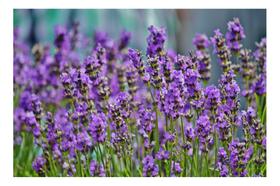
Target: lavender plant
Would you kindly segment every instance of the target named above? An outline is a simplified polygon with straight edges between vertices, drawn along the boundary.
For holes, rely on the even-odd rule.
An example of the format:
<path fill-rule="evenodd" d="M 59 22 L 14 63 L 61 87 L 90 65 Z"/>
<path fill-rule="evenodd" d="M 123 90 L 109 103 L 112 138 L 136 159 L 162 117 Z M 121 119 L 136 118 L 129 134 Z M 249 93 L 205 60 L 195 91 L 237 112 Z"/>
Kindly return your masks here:
<path fill-rule="evenodd" d="M 69 30 L 62 26 L 55 27 L 55 39 L 52 45 L 37 44 L 31 49 L 19 39 L 17 29 L 14 39 L 14 176 L 74 176 L 78 177 L 93 176 L 154 176 L 174 176 L 178 177 L 195 176 L 266 176 L 266 38 L 262 39 L 256 46 L 255 52 L 242 46 L 242 41 L 245 37 L 244 30 L 239 20 L 235 17 L 228 25 L 228 31 L 224 36 L 218 28 L 210 41 L 205 34 L 197 34 L 193 41 L 195 50 L 183 55 L 170 53 L 165 47 L 167 40 L 166 29 L 153 26 L 148 27 L 147 50 L 143 51 L 128 47 L 132 34 L 126 31 L 122 32 L 119 39 L 115 41 L 104 32 L 95 32 L 92 44 L 84 43 L 88 40 L 80 31 L 77 23 Z M 222 73 L 216 85 L 209 85 L 212 59 L 210 53 L 211 42 L 222 70 Z M 245 110 L 241 110 L 240 102 L 241 96 L 245 97 Z M 236 76 L 242 77 L 242 86 L 237 83 Z M 238 56 L 235 65 L 231 61 L 233 56 Z M 236 65 L 241 67 L 236 71 Z M 84 50 L 83 56 L 79 51 Z M 54 48 L 55 52 L 50 51 Z"/>

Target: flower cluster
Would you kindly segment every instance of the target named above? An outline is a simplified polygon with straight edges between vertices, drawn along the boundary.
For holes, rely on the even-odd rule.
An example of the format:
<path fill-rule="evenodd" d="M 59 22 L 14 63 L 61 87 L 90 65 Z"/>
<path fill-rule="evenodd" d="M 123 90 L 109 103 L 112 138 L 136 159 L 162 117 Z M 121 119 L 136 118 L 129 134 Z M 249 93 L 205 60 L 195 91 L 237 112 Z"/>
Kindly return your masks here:
<path fill-rule="evenodd" d="M 198 63 L 198 68 L 199 72 L 201 75 L 201 79 L 206 81 L 210 79 L 211 73 L 210 71 L 211 67 L 211 63 L 210 55 L 207 49 L 209 48 L 210 42 L 207 36 L 203 34 L 197 34 L 193 40 L 193 44 L 195 45 L 196 49 L 195 53 L 199 62 Z"/>
<path fill-rule="evenodd" d="M 155 164 L 154 159 L 151 155 L 147 155 L 143 160 L 143 176 L 152 176 L 154 177 L 158 175 L 159 169 L 157 164 Z"/>
<path fill-rule="evenodd" d="M 157 28 L 154 26 L 150 26 L 148 29 L 150 33 L 148 37 L 147 38 L 148 47 L 147 48 L 147 55 L 151 57 L 153 57 L 159 55 L 163 52 L 164 48 L 164 44 L 167 38 L 166 32 L 164 28 Z"/>
<path fill-rule="evenodd" d="M 130 47 L 131 33 L 123 31 L 118 39 L 111 38 L 106 32 L 96 31 L 92 42 L 79 31 L 79 24 L 75 22 L 69 30 L 62 26 L 55 27 L 55 38 L 52 45 L 44 46 L 38 43 L 30 49 L 15 33 L 14 50 L 14 145 L 15 176 L 24 176 L 28 175 L 41 176 L 207 176 L 266 176 L 266 39 L 262 39 L 257 45 L 255 52 L 242 46 L 242 40 L 245 39 L 244 29 L 239 19 L 235 18 L 228 25 L 228 32 L 224 35 L 218 28 L 210 39 L 204 34 L 196 34 L 193 40 L 195 50 L 184 54 L 178 54 L 174 51 L 165 48 L 168 34 L 165 29 L 152 26 L 148 28 L 146 53 Z M 219 81 L 210 85 L 208 84 L 211 74 L 211 64 L 215 61 L 210 50 L 210 42 L 214 47 L 214 52 L 222 69 Z M 241 77 L 243 84 L 238 84 L 237 77 Z M 243 96 L 247 103 L 240 102 Z M 241 67 L 236 71 L 236 65 Z"/>
<path fill-rule="evenodd" d="M 228 32 L 226 33 L 226 37 L 228 48 L 234 53 L 239 53 L 239 52 L 242 47 L 242 43 L 241 45 L 240 41 L 245 38 L 244 28 L 243 27 L 240 23 L 240 22 L 238 18 L 234 18 L 232 22 L 231 20 L 228 24 Z"/>
<path fill-rule="evenodd" d="M 221 29 L 218 29 L 214 31 L 215 34 L 211 39 L 212 42 L 214 47 L 214 52 L 217 54 L 218 60 L 221 66 L 225 72 L 229 70 L 230 68 L 231 63 L 230 59 L 231 55 L 230 51 L 227 45 L 226 44 L 226 40 L 220 30 Z"/>
<path fill-rule="evenodd" d="M 212 128 L 209 117 L 205 114 L 201 114 L 197 120 L 196 131 L 196 136 L 198 137 L 200 144 L 200 148 L 202 152 L 208 152 L 213 144 L 213 138 L 211 134 L 213 129 Z"/>

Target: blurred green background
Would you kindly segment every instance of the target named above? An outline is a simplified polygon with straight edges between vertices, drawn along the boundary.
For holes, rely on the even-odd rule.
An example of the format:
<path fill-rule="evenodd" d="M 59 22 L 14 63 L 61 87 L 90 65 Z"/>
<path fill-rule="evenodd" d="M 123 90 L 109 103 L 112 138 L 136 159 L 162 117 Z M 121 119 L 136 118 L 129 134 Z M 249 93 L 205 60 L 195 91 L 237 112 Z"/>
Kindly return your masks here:
<path fill-rule="evenodd" d="M 78 10 L 74 9 L 68 10 L 51 9 L 43 10 L 14 10 L 14 26 L 19 27 L 21 32 L 21 37 L 27 42 L 48 42 L 53 40 L 54 36 L 54 25 L 65 25 L 69 27 L 76 21 L 80 21 L 80 30 L 90 38 L 93 34 L 94 29 L 108 32 L 111 37 L 116 38 L 123 29 L 130 31 L 133 35 L 131 42 L 131 46 L 144 49 L 146 44 L 147 31 L 147 27 L 152 24 L 158 26 L 163 26 L 167 28 L 168 36 L 168 47 L 176 50 L 182 53 L 191 48 L 192 39 L 197 32 L 204 33 L 209 36 L 213 36 L 213 29 L 220 28 L 224 33 L 227 28 L 227 22 L 234 17 L 238 17 L 245 29 L 246 37 L 244 44 L 245 47 L 253 48 L 255 41 L 266 35 L 266 10 L 242 9 L 200 9 L 188 10 L 182 9 L 178 10 L 142 9 L 131 10 L 127 9 L 118 9 Z M 34 34 L 30 31 L 33 30 Z"/>

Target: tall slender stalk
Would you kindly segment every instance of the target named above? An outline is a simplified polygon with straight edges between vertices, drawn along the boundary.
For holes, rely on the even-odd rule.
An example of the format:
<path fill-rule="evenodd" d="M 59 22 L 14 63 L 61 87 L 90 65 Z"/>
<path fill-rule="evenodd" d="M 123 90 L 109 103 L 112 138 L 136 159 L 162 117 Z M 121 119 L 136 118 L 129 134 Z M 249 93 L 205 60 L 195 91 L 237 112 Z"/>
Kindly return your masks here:
<path fill-rule="evenodd" d="M 184 164 L 183 171 L 183 176 L 186 176 L 187 174 L 187 154 L 186 149 L 185 147 L 183 151 L 184 155 L 184 159 L 183 166 Z M 184 131 L 184 126 L 183 119 L 184 118 L 180 117 L 181 125 L 181 133 L 183 140 L 182 138 L 183 142 L 183 145 L 185 145 L 186 141 Z"/>

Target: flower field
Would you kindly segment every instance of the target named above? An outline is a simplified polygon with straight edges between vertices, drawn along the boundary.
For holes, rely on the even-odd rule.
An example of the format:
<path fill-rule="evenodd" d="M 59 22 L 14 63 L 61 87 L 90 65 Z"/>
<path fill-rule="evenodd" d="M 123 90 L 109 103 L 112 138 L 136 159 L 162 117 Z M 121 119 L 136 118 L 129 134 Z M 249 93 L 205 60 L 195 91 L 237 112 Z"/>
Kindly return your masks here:
<path fill-rule="evenodd" d="M 266 37 L 256 42 L 255 48 L 245 48 L 242 43 L 250 33 L 244 33 L 244 29 L 238 18 L 234 18 L 225 25 L 227 32 L 223 33 L 217 28 L 210 37 L 200 33 L 195 34 L 192 42 L 194 50 L 185 48 L 186 54 L 181 54 L 167 49 L 168 33 L 164 27 L 149 26 L 147 38 L 142 38 L 146 44 L 146 50 L 131 48 L 129 44 L 134 34 L 127 31 L 121 32 L 118 39 L 113 39 L 104 31 L 94 32 L 94 38 L 84 38 L 77 21 L 69 29 L 61 25 L 54 28 L 55 39 L 46 44 L 37 43 L 32 48 L 19 39 L 20 29 L 14 30 L 14 176 L 28 176 L 61 177 L 67 176 L 82 177 L 194 177 L 245 177 L 266 176 Z M 213 63 L 218 63 L 221 72 L 217 84 L 209 84 Z M 241 106 L 241 99 L 244 99 L 244 110 Z M 236 79 L 242 79 L 242 86 Z"/>

